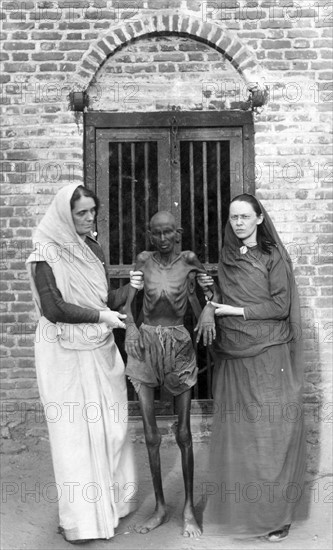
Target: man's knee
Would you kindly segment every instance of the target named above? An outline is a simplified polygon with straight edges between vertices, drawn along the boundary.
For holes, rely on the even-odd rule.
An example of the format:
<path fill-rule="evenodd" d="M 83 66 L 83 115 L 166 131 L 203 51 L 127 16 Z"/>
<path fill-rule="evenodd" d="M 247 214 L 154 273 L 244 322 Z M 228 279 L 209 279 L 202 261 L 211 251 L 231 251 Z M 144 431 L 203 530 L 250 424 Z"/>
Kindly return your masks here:
<path fill-rule="evenodd" d="M 190 447 L 192 443 L 192 437 L 191 432 L 189 426 L 180 426 L 178 425 L 176 432 L 176 438 L 178 445 L 185 447 Z"/>
<path fill-rule="evenodd" d="M 146 428 L 145 433 L 145 438 L 147 446 L 152 448 L 155 447 L 159 447 L 161 443 L 161 436 L 158 430 L 154 429 Z"/>

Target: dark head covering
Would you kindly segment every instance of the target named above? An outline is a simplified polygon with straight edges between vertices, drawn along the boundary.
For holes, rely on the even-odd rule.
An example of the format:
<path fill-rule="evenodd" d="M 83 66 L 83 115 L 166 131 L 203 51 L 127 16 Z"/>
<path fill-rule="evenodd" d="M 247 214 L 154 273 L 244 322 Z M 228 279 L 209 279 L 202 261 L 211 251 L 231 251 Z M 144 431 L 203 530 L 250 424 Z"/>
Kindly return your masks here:
<path fill-rule="evenodd" d="M 293 271 L 292 261 L 278 234 L 274 225 L 269 215 L 259 200 L 251 194 L 244 194 L 239 196 L 240 201 L 246 195 L 256 202 L 264 218 L 262 223 L 263 227 L 258 226 L 258 233 L 260 230 L 267 240 L 269 245 L 277 250 L 283 261 L 286 269 L 290 294 L 290 305 L 288 319 L 287 319 L 289 326 L 291 335 L 291 339 L 289 343 L 294 366 L 297 373 L 299 373 L 299 382 L 302 383 L 303 377 L 303 354 L 301 321 L 300 306 L 298 291 Z M 246 261 L 250 264 L 252 263 L 251 252 L 247 253 L 243 251 L 248 250 L 234 232 L 228 219 L 225 230 L 224 244 L 219 265 L 219 273 L 220 285 L 223 293 L 224 271 L 230 267 L 239 265 L 239 260 Z M 237 196 L 232 200 L 238 200 Z M 245 200 L 244 202 L 252 203 Z M 236 287 L 237 281 L 234 282 Z"/>

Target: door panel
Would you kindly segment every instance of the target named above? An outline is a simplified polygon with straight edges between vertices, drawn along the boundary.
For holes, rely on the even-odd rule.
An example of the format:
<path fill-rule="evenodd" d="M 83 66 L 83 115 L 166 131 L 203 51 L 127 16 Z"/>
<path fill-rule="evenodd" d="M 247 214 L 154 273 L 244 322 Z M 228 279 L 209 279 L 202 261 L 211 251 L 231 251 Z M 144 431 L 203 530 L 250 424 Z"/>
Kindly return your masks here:
<path fill-rule="evenodd" d="M 150 217 L 159 209 L 169 210 L 171 198 L 169 190 L 170 170 L 168 161 L 170 147 L 168 131 L 157 131 L 153 129 L 118 130 L 97 130 L 96 135 L 96 147 L 97 165 L 100 167 L 96 190 L 101 202 L 97 228 L 100 242 L 106 254 L 110 275 L 119 277 L 128 274 L 129 266 L 133 266 L 137 254 L 148 247 L 148 238 L 146 233 Z"/>
<path fill-rule="evenodd" d="M 224 228 L 228 215 L 228 205 L 230 201 L 230 189 L 234 189 L 234 194 L 241 193 L 243 188 L 242 157 L 242 130 L 237 128 L 221 129 L 191 129 L 179 129 L 178 136 L 179 142 L 180 168 L 175 175 L 179 182 L 181 201 L 181 223 L 183 231 L 182 249 L 191 249 L 195 251 L 207 270 L 216 274 L 216 266 L 222 246 Z"/>

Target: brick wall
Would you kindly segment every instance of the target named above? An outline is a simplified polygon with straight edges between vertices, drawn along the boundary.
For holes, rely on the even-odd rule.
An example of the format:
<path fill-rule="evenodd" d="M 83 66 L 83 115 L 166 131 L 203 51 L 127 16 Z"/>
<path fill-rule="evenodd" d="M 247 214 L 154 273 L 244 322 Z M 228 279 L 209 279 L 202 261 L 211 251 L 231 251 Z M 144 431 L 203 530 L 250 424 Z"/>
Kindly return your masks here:
<path fill-rule="evenodd" d="M 1 100 L 3 113 L 1 158 L 2 248 L 1 272 L 2 312 L 2 352 L 1 392 L 5 413 L 2 417 L 3 437 L 15 442 L 27 433 L 37 434 L 42 426 L 34 368 L 33 349 L 35 318 L 24 263 L 31 248 L 32 231 L 58 188 L 68 181 L 83 182 L 83 138 L 82 115 L 69 110 L 69 91 L 88 90 L 91 110 L 114 111 L 199 110 L 243 109 L 252 108 L 247 98 L 254 83 L 269 90 L 268 103 L 255 111 L 256 190 L 272 217 L 293 258 L 301 296 L 303 319 L 302 335 L 306 356 L 305 399 L 308 425 L 309 471 L 324 472 L 329 469 L 330 460 L 331 342 L 331 228 L 332 138 L 329 112 L 332 106 L 331 32 L 332 7 L 328 2 L 246 1 L 201 2 L 192 0 L 114 2 L 110 1 L 2 2 Z"/>

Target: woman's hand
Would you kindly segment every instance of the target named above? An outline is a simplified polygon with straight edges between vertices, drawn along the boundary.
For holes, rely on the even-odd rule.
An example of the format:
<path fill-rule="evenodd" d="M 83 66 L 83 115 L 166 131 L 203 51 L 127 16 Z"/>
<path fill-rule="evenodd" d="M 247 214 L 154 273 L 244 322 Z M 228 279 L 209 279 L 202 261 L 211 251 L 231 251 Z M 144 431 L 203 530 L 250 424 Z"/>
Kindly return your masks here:
<path fill-rule="evenodd" d="M 196 276 L 196 279 L 199 285 L 203 290 L 205 292 L 207 292 L 209 290 L 214 290 L 209 288 L 214 285 L 214 280 L 210 275 L 202 273 L 198 273 Z"/>
<path fill-rule="evenodd" d="M 131 286 L 139 291 L 143 289 L 144 285 L 143 279 L 143 275 L 142 271 L 136 270 L 138 271 L 131 270 L 130 273 L 130 284 Z"/>
<path fill-rule="evenodd" d="M 214 302 L 209 302 L 210 304 L 216 308 L 215 311 L 215 315 L 218 316 L 244 316 L 244 308 L 231 306 L 231 305 L 222 304 Z"/>
<path fill-rule="evenodd" d="M 204 346 L 211 345 L 216 336 L 215 319 L 214 315 L 215 311 L 213 307 L 208 303 L 203 310 L 198 320 L 198 322 L 193 331 L 197 331 L 197 335 L 196 342 L 198 343 L 201 337 L 203 337 L 203 342 Z"/>
<path fill-rule="evenodd" d="M 100 312 L 99 322 L 104 322 L 113 329 L 117 328 L 121 328 L 126 329 L 126 326 L 122 319 L 126 319 L 127 316 L 116 311 L 111 310 L 109 309 L 107 309 Z"/>

